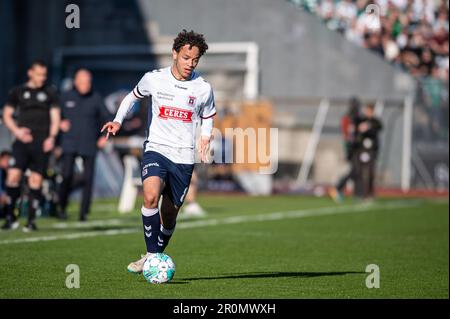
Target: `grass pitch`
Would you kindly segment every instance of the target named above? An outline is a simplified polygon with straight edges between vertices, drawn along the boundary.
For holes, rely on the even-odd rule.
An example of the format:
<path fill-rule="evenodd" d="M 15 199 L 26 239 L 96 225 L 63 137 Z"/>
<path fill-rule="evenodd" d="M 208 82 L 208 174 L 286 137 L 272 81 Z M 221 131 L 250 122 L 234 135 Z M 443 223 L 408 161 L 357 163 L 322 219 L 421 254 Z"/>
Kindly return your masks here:
<path fill-rule="evenodd" d="M 77 205 L 71 205 L 69 212 L 72 220 L 62 222 L 49 218 L 38 219 L 39 233 L 25 234 L 19 230 L 0 233 L 0 298 L 422 298 L 449 298 L 449 247 L 448 200 L 381 199 L 369 204 L 348 200 L 339 206 L 328 199 L 296 196 L 251 197 L 241 196 L 201 196 L 199 202 L 210 213 L 203 219 L 180 219 L 175 233 L 166 251 L 176 262 L 176 273 L 172 282 L 162 285 L 151 285 L 142 276 L 128 273 L 126 267 L 129 262 L 136 260 L 145 249 L 139 208 L 133 213 L 122 215 L 116 211 L 116 200 L 99 200 L 94 203 L 88 222 L 83 224 L 77 223 Z M 80 268 L 80 289 L 66 288 L 66 266 L 74 263 Z M 377 264 L 380 272 L 380 288 L 366 288 L 366 266 L 370 264 Z"/>

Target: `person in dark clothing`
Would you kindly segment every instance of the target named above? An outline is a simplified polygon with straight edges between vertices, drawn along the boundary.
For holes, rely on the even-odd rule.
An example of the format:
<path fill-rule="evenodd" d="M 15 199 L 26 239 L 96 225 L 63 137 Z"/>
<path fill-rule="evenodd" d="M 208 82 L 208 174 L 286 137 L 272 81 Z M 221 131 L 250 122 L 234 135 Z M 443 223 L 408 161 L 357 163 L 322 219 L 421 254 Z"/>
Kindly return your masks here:
<path fill-rule="evenodd" d="M 343 176 L 339 180 L 336 186 L 330 190 L 329 195 L 337 202 L 341 202 L 343 199 L 343 192 L 346 185 L 348 181 L 352 180 L 354 181 L 355 172 L 355 168 L 352 160 L 354 152 L 355 128 L 355 123 L 358 121 L 360 105 L 360 101 L 357 97 L 353 97 L 350 99 L 348 111 L 341 119 L 341 132 L 343 137 L 344 145 L 344 150 L 346 158 L 350 165 L 349 171 Z"/>
<path fill-rule="evenodd" d="M 8 201 L 8 197 L 6 193 L 6 178 L 7 170 L 9 166 L 10 159 L 12 155 L 9 151 L 2 151 L 0 154 L 0 218 L 4 218 L 6 215 L 5 213 L 6 205 Z"/>
<path fill-rule="evenodd" d="M 361 199 L 370 199 L 374 197 L 374 189 L 375 175 L 376 161 L 379 149 L 379 133 L 382 129 L 382 122 L 374 116 L 374 104 L 370 103 L 364 107 L 364 113 L 355 123 L 356 130 L 355 141 L 355 152 L 353 159 L 355 170 L 355 196 Z"/>
<path fill-rule="evenodd" d="M 94 173 L 95 161 L 97 150 L 104 147 L 106 143 L 106 138 L 100 135 L 101 123 L 110 120 L 112 116 L 108 111 L 104 105 L 103 100 L 100 94 L 92 90 L 92 76 L 89 70 L 81 69 L 75 73 L 74 80 L 74 88 L 70 91 L 65 93 L 61 96 L 62 114 L 61 128 L 62 133 L 61 140 L 61 146 L 63 151 L 63 155 L 62 159 L 63 163 L 62 173 L 63 181 L 60 188 L 59 197 L 59 210 L 58 215 L 62 220 L 67 218 L 66 210 L 71 189 L 75 159 L 80 156 L 83 161 L 83 169 L 84 179 L 79 219 L 85 221 L 90 208 Z"/>
<path fill-rule="evenodd" d="M 34 61 L 28 70 L 28 81 L 24 84 L 16 87 L 11 90 L 3 112 L 3 117 L 5 125 L 16 138 L 12 147 L 13 163 L 7 172 L 6 191 L 8 198 L 6 209 L 6 222 L 2 228 L 3 230 L 19 228 L 19 224 L 14 213 L 17 199 L 21 196 L 20 184 L 24 171 L 28 168 L 31 172 L 28 180 L 30 205 L 28 211 L 28 222 L 22 231 L 27 232 L 37 230 L 35 222 L 36 211 L 40 205 L 42 197 L 41 189 L 43 177 L 46 173 L 49 155 L 54 146 L 60 123 L 60 111 L 56 89 L 45 84 L 47 77 L 47 66 L 41 61 Z M 12 117 L 15 113 L 17 118 Z"/>

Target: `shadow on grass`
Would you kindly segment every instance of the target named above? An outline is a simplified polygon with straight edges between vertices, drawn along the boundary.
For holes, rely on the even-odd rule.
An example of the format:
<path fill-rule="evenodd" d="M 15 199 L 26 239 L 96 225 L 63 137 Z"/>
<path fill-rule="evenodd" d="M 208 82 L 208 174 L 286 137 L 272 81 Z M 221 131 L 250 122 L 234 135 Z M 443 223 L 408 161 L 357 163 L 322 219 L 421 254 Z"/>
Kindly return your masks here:
<path fill-rule="evenodd" d="M 240 273 L 234 274 L 204 277 L 178 278 L 178 281 L 185 281 L 208 280 L 231 279 L 247 279 L 270 278 L 287 278 L 292 277 L 303 278 L 307 278 L 327 276 L 340 276 L 350 274 L 365 274 L 365 272 L 349 271 L 344 271 L 342 272 L 269 272 L 247 273 Z"/>

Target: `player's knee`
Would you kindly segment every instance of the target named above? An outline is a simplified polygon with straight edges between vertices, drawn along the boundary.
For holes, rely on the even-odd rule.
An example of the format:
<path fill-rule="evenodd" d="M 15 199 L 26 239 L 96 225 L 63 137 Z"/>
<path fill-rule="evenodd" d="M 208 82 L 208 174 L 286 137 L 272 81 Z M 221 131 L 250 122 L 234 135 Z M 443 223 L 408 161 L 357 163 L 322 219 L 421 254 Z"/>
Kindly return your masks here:
<path fill-rule="evenodd" d="M 149 209 L 158 207 L 158 196 L 157 192 L 147 192 L 145 193 L 144 194 L 144 207 Z"/>
<path fill-rule="evenodd" d="M 42 177 L 41 175 L 32 173 L 29 178 L 29 186 L 34 189 L 37 189 L 41 187 L 42 181 Z"/>
<path fill-rule="evenodd" d="M 7 174 L 6 182 L 6 186 L 7 185 L 11 187 L 15 187 L 19 186 L 22 175 L 20 171 L 14 170 L 9 170 Z"/>
<path fill-rule="evenodd" d="M 6 185 L 11 187 L 15 187 L 19 186 L 20 182 L 20 178 L 18 178 L 8 177 L 6 181 Z"/>

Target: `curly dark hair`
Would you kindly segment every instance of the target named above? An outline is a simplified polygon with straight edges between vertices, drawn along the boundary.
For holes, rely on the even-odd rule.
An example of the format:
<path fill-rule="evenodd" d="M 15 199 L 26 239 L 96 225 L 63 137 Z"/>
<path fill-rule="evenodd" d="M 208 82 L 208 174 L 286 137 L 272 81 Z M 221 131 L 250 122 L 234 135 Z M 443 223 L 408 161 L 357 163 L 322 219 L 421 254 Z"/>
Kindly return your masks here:
<path fill-rule="evenodd" d="M 186 29 L 183 29 L 177 36 L 174 40 L 173 46 L 173 50 L 177 52 L 179 52 L 182 47 L 187 44 L 190 45 L 190 50 L 194 46 L 198 47 L 200 55 L 201 56 L 205 53 L 208 48 L 208 46 L 205 41 L 203 34 L 195 33 L 192 29 L 189 33 Z"/>

